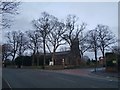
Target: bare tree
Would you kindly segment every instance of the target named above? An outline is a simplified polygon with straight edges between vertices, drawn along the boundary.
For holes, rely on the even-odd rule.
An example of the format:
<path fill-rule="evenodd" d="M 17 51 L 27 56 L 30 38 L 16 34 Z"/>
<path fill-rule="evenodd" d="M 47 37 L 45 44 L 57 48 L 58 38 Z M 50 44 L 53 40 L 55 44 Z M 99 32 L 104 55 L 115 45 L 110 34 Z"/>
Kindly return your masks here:
<path fill-rule="evenodd" d="M 112 52 L 113 52 L 120 55 L 120 46 L 112 46 L 111 50 L 112 48 Z"/>
<path fill-rule="evenodd" d="M 61 37 L 65 32 L 66 30 L 63 28 L 65 27 L 64 23 L 60 22 L 57 20 L 56 20 L 54 24 L 55 24 L 54 27 L 49 34 L 47 38 L 47 39 L 51 44 L 53 46 L 53 50 L 52 53 L 53 51 L 52 60 L 55 64 L 55 53 L 57 49 L 60 45 L 64 45 L 66 43 L 62 40 L 64 39 Z"/>
<path fill-rule="evenodd" d="M 40 34 L 42 39 L 43 44 L 44 58 L 43 69 L 45 65 L 46 55 L 46 46 L 45 48 L 46 44 L 46 38 L 47 36 L 51 31 L 54 27 L 55 23 L 54 25 L 55 22 L 53 22 L 57 19 L 53 16 L 48 14 L 49 13 L 43 12 L 42 11 L 41 16 L 39 19 L 35 20 L 32 21 L 33 25 L 37 31 L 39 31 Z"/>
<path fill-rule="evenodd" d="M 61 53 L 62 52 L 70 50 L 69 49 L 69 47 L 64 47 L 66 46 L 60 48 Z"/>
<path fill-rule="evenodd" d="M 26 33 L 28 37 L 28 44 L 27 44 L 29 49 L 31 49 L 33 51 L 33 55 L 32 56 L 33 56 L 33 61 L 32 61 L 32 65 L 34 65 L 34 59 L 35 59 L 35 56 L 37 53 L 39 53 L 39 50 L 41 46 L 41 38 L 39 34 L 38 31 L 28 31 Z M 39 65 L 39 62 L 38 62 L 38 65 Z M 39 61 L 39 60 L 38 60 Z"/>
<path fill-rule="evenodd" d="M 18 7 L 20 4 L 21 3 L 16 1 L 10 2 L 4 2 L 0 1 L 0 15 L 2 19 L 2 21 L 0 21 L 0 25 L 2 25 L 2 28 L 10 27 L 10 23 L 12 20 L 7 16 L 14 15 L 18 14 Z"/>
<path fill-rule="evenodd" d="M 13 54 L 11 54 L 12 56 L 12 61 L 14 61 L 15 57 L 16 56 L 19 45 L 19 39 L 18 41 L 19 36 L 17 32 L 18 31 L 11 31 L 13 32 L 8 32 L 6 36 L 7 36 L 8 40 L 7 43 L 11 45 L 12 49 L 13 49 L 11 53 Z"/>
<path fill-rule="evenodd" d="M 14 61 L 14 60 L 16 56 L 16 55 L 21 56 L 22 56 L 24 52 L 27 48 L 26 44 L 27 46 L 27 41 L 25 36 L 23 32 L 19 31 L 11 31 L 13 32 L 8 32 L 6 36 L 8 40 L 7 39 L 7 44 L 10 45 L 12 49 L 11 50 L 12 61 Z"/>
<path fill-rule="evenodd" d="M 10 44 L 3 44 L 2 47 L 2 61 L 5 61 L 11 54 L 12 48 Z"/>
<path fill-rule="evenodd" d="M 74 15 L 68 15 L 67 19 L 66 20 L 66 25 L 65 23 L 66 27 L 66 31 L 67 29 L 66 33 L 65 33 L 63 38 L 65 39 L 67 43 L 71 46 L 71 42 L 77 38 L 78 38 L 82 30 L 83 31 L 85 29 L 86 25 L 87 24 L 83 23 L 80 25 L 77 24 L 78 17 L 77 17 Z"/>
<path fill-rule="evenodd" d="M 0 14 L 6 13 L 13 14 L 18 14 L 18 7 L 20 4 L 21 3 L 16 1 L 10 2 L 4 2 L 0 1 L 0 12 L 1 10 Z"/>
<path fill-rule="evenodd" d="M 98 35 L 99 47 L 102 53 L 103 59 L 105 56 L 105 49 L 108 47 L 110 47 L 110 45 L 116 42 L 114 34 L 110 31 L 109 27 L 105 25 L 97 25 L 96 30 L 97 28 Z"/>
<path fill-rule="evenodd" d="M 96 29 L 92 30 L 91 30 L 87 32 L 87 44 L 88 44 L 90 48 L 89 49 L 94 52 L 95 56 L 95 60 L 96 62 L 95 67 L 95 71 L 96 73 L 97 61 L 97 52 L 99 48 L 98 39 L 98 33 Z"/>
<path fill-rule="evenodd" d="M 84 55 L 84 54 L 90 47 L 91 46 L 87 45 L 87 35 L 84 35 L 82 31 L 81 34 L 79 36 L 79 45 L 81 56 L 82 58 Z"/>
<path fill-rule="evenodd" d="M 18 40 L 19 44 L 18 46 L 18 50 L 17 53 L 18 51 L 18 56 L 22 56 L 24 53 L 24 52 L 27 48 L 27 44 L 28 42 L 24 33 L 20 31 L 17 32 L 19 36 Z"/>
<path fill-rule="evenodd" d="M 77 17 L 74 15 L 68 15 L 67 19 L 66 20 L 66 24 L 64 25 L 66 25 L 65 29 L 67 30 L 65 34 L 64 35 L 63 39 L 66 40 L 66 41 L 69 45 L 70 46 L 71 54 L 75 57 L 81 56 L 80 55 L 79 52 L 80 54 L 79 48 L 79 36 L 82 31 L 86 28 L 86 24 L 84 23 L 80 24 L 82 25 L 77 24 L 78 17 Z M 75 60 L 77 59 L 73 58 L 75 61 L 77 65 L 77 62 L 80 62 L 80 60 Z M 73 50 L 73 49 L 77 49 L 78 50 Z M 79 55 L 76 56 L 76 54 L 79 54 Z M 78 45 L 77 43 L 78 41 Z M 76 46 L 75 44 L 76 42 Z M 77 48 L 74 48 L 75 47 Z"/>
<path fill-rule="evenodd" d="M 3 21 L 0 21 L 0 25 L 1 25 L 3 29 L 8 28 L 10 28 L 11 24 L 10 22 L 14 22 L 10 19 L 12 17 L 5 15 L 4 14 L 1 20 Z M 8 17 L 9 17 L 9 18 L 8 19 Z"/>

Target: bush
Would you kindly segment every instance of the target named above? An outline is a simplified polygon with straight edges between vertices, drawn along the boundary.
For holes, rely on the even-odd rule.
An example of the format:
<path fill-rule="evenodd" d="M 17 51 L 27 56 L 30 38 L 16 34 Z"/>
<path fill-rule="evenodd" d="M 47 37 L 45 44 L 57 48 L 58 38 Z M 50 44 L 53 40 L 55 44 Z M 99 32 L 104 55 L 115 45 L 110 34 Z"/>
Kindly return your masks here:
<path fill-rule="evenodd" d="M 107 67 L 113 67 L 117 65 L 115 64 L 111 61 L 107 61 L 106 64 Z"/>
<path fill-rule="evenodd" d="M 15 61 L 16 66 L 17 65 L 30 66 L 32 65 L 32 60 L 30 56 L 20 56 L 16 58 Z"/>

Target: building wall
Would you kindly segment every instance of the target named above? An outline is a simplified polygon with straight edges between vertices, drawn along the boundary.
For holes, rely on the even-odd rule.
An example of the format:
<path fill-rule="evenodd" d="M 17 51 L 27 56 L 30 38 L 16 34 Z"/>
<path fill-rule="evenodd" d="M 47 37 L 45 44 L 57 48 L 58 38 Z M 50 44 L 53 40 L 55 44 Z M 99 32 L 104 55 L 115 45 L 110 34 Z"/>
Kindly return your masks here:
<path fill-rule="evenodd" d="M 79 41 L 77 37 L 75 40 L 74 38 L 72 42 L 71 43 L 71 47 L 70 45 L 71 48 L 69 56 L 70 58 L 69 57 L 70 61 L 71 66 L 72 64 L 78 66 L 76 65 L 80 65 L 81 58 L 79 46 Z"/>

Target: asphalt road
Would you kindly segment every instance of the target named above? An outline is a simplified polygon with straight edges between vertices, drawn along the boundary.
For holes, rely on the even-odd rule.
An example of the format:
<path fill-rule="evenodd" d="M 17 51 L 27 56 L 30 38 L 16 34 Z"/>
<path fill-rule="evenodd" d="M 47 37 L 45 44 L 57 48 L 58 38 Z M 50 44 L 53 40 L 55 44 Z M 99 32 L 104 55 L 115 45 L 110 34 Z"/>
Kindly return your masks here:
<path fill-rule="evenodd" d="M 111 81 L 108 79 L 95 78 L 83 76 L 71 75 L 62 73 L 52 72 L 36 69 L 9 69 L 5 68 L 4 70 L 3 68 L 3 80 L 4 78 L 10 88 L 118 88 L 118 82 L 116 81 Z M 3 84 L 3 88 L 7 88 L 4 86 Z"/>

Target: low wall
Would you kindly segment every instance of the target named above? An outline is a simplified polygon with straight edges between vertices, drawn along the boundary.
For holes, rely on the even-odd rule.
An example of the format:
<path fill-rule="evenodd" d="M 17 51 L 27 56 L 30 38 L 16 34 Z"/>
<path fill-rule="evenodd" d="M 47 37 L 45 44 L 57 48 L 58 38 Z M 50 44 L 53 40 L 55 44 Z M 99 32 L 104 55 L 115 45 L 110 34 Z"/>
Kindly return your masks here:
<path fill-rule="evenodd" d="M 119 70 L 115 67 L 107 67 L 106 70 L 108 72 L 117 72 Z"/>
<path fill-rule="evenodd" d="M 60 70 L 64 69 L 63 65 L 55 65 L 53 66 L 45 66 L 45 69 L 48 70 Z"/>

